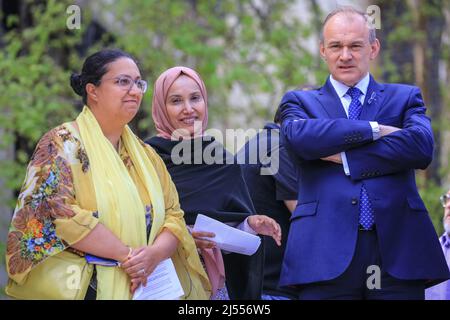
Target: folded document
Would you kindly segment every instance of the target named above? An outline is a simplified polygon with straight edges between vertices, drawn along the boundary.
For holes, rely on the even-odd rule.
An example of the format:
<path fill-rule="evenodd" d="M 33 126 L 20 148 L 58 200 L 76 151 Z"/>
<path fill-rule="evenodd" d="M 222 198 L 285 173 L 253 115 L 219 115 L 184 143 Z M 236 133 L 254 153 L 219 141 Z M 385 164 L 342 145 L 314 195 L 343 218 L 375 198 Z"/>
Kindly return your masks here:
<path fill-rule="evenodd" d="M 176 300 L 183 296 L 184 292 L 180 282 L 173 263 L 171 259 L 163 260 L 148 277 L 146 287 L 139 286 L 133 296 L 133 300 Z"/>
<path fill-rule="evenodd" d="M 215 238 L 205 238 L 205 240 L 210 240 L 215 242 L 220 249 L 231 252 L 247 255 L 252 255 L 256 252 L 260 245 L 261 241 L 260 237 L 243 231 L 201 214 L 198 215 L 192 231 L 205 231 L 215 233 Z"/>

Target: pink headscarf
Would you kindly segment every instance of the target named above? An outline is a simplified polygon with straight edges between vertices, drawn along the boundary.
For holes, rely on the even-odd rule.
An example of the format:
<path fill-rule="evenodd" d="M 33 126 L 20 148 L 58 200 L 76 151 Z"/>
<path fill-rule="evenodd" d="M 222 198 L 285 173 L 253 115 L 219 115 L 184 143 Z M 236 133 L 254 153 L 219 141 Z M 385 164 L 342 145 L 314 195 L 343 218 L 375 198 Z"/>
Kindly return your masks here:
<path fill-rule="evenodd" d="M 207 100 L 207 92 L 203 81 L 200 77 L 197 72 L 189 68 L 181 66 L 177 66 L 169 69 L 162 73 L 155 82 L 152 103 L 152 117 L 158 132 L 158 136 L 168 139 L 170 139 L 172 134 L 176 129 L 171 124 L 167 113 L 166 102 L 169 89 L 178 77 L 185 75 L 193 79 L 197 84 L 203 97 L 205 104 L 205 116 L 202 123 L 202 135 L 204 132 L 208 123 Z"/>

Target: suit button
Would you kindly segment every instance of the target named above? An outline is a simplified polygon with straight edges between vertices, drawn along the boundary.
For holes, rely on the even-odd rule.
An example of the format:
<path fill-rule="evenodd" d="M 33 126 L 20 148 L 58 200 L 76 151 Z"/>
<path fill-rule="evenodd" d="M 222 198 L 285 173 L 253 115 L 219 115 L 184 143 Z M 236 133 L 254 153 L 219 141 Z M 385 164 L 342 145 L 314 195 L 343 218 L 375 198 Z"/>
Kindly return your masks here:
<path fill-rule="evenodd" d="M 352 198 L 351 203 L 352 205 L 356 205 L 358 202 L 359 201 L 355 198 Z"/>

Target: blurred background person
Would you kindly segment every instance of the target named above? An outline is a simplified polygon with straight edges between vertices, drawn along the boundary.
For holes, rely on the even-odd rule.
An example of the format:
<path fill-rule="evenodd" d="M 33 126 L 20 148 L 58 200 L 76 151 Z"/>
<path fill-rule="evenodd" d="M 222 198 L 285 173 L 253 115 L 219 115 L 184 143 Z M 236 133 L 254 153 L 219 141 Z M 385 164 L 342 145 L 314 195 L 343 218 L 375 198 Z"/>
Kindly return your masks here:
<path fill-rule="evenodd" d="M 439 238 L 442 249 L 446 260 L 450 269 L 450 187 L 446 194 L 440 195 L 440 202 L 444 208 L 444 212 L 443 221 L 444 231 L 443 235 Z M 429 288 L 425 292 L 425 296 L 426 300 L 450 300 L 450 280 L 448 280 L 439 284 Z"/>
<path fill-rule="evenodd" d="M 277 111 L 274 118 L 274 122 L 267 123 L 259 133 L 245 144 L 241 150 L 236 154 L 236 162 L 242 166 L 245 181 L 248 187 L 256 212 L 264 213 L 279 223 L 282 231 L 281 246 L 277 246 L 275 242 L 265 237 L 264 258 L 264 278 L 262 300 L 281 300 L 296 299 L 296 292 L 287 288 L 279 288 L 278 286 L 285 247 L 287 241 L 291 214 L 297 205 L 297 169 L 293 164 L 283 142 L 280 138 L 280 126 L 279 111 Z"/>

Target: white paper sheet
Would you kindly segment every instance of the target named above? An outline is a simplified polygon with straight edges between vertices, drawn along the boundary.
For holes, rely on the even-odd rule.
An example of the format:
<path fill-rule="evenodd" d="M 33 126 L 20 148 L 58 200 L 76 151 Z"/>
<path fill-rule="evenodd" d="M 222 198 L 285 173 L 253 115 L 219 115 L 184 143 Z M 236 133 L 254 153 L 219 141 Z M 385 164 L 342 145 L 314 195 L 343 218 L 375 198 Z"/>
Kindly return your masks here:
<path fill-rule="evenodd" d="M 133 300 L 176 300 L 185 294 L 184 293 L 171 258 L 163 260 L 148 277 L 147 283 L 146 287 L 140 286 L 137 288 L 133 296 Z"/>
<path fill-rule="evenodd" d="M 203 231 L 215 233 L 215 238 L 206 238 L 204 239 L 214 241 L 220 249 L 246 255 L 252 255 L 256 252 L 260 245 L 261 239 L 257 236 L 240 230 L 227 225 L 221 222 L 198 213 L 198 215 L 192 231 Z"/>

